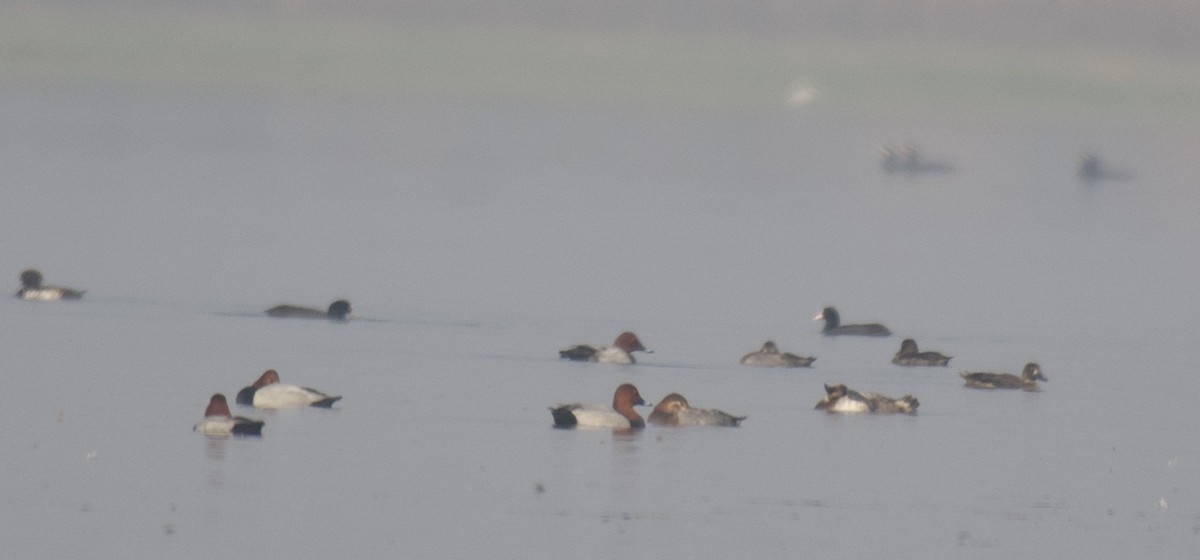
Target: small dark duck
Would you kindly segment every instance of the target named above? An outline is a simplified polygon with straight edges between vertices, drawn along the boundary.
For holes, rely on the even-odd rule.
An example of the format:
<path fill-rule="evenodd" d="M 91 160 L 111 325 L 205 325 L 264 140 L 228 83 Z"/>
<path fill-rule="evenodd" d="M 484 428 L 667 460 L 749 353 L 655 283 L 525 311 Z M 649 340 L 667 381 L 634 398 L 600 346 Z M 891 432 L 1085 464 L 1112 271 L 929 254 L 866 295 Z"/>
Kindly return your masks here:
<path fill-rule="evenodd" d="M 282 318 L 298 318 L 331 319 L 341 321 L 345 321 L 350 318 L 351 310 L 350 303 L 346 300 L 338 300 L 331 303 L 327 310 L 291 305 L 279 305 L 264 311 L 268 316 Z"/>
<path fill-rule="evenodd" d="M 930 351 L 920 352 L 914 339 L 908 338 L 903 341 L 900 350 L 895 355 L 892 360 L 893 364 L 908 366 L 947 366 L 949 361 L 952 357 L 944 355 L 938 352 Z"/>
<path fill-rule="evenodd" d="M 821 333 L 828 335 L 878 336 L 891 336 L 891 331 L 880 323 L 840 325 L 840 315 L 834 307 L 827 307 L 815 316 L 813 320 L 825 320 L 825 325 Z"/>

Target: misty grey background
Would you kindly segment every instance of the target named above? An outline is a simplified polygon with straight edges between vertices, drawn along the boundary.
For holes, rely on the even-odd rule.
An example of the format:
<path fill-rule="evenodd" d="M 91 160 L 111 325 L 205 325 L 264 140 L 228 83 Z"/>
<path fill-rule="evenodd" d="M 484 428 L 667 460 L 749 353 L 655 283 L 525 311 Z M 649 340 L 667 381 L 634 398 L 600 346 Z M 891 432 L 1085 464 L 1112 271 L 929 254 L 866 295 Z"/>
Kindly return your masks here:
<path fill-rule="evenodd" d="M 0 45 L 1 259 L 15 293 L 20 269 L 37 266 L 50 282 L 89 290 L 82 302 L 40 304 L 0 298 L 5 353 L 0 534 L 14 558 L 341 556 L 398 558 L 726 556 L 787 557 L 1186 557 L 1200 550 L 1194 366 L 1197 361 L 1197 126 L 1196 9 L 1180 3 L 1020 6 L 1015 3 L 923 2 L 915 13 L 883 1 L 683 5 L 679 3 L 114 3 L 102 9 L 71 2 L 5 4 Z M 627 380 L 652 401 L 679 391 L 694 404 L 750 416 L 740 429 L 649 430 L 633 435 L 552 430 L 546 406 L 565 401 L 605 402 Z M 213 391 L 233 395 L 269 367 L 291 382 L 346 396 L 332 411 L 235 411 L 267 420 L 263 439 L 211 440 L 190 432 Z M 811 410 L 827 381 L 922 401 L 916 417 L 831 417 Z M 579 342 L 606 343 L 628 328 L 656 351 L 630 367 L 559 362 L 555 350 Z M 957 167 L 952 175 L 884 176 L 872 146 L 911 142 Z M 1014 372 L 1036 360 L 1050 379 L 1039 394 L 967 391 L 956 373 L 964 369 Z M 283 302 L 322 306 L 347 297 L 362 320 L 344 324 L 268 320 L 260 310 Z M 883 340 L 825 339 L 810 317 L 832 303 L 847 322 L 882 321 L 898 335 Z M 818 359 L 812 371 L 739 368 L 736 359 L 767 341 Z M 903 336 L 956 357 L 949 368 L 899 368 L 888 363 Z M 1133 175 L 1131 180 L 1084 186 L 1074 176 L 1075 157 L 1087 149 Z M 810 103 L 788 102 L 803 87 L 818 92 Z"/>

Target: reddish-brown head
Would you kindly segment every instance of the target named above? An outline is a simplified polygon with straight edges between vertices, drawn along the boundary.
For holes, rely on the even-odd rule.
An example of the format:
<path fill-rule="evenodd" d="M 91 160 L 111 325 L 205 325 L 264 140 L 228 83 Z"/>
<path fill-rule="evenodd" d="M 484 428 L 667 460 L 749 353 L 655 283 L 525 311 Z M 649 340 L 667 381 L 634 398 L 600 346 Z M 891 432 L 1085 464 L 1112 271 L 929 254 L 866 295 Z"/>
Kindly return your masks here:
<path fill-rule="evenodd" d="M 614 342 L 613 346 L 620 348 L 626 352 L 641 351 L 649 352 L 643 345 L 634 333 L 626 331 L 619 335 Z"/>
<path fill-rule="evenodd" d="M 264 387 L 273 383 L 279 383 L 280 379 L 278 373 L 273 369 L 269 369 L 260 376 L 251 386 L 256 389 Z"/>
<path fill-rule="evenodd" d="M 224 395 L 220 393 L 217 393 L 212 396 L 204 414 L 207 417 L 214 416 L 232 417 L 231 413 Z"/>
<path fill-rule="evenodd" d="M 619 386 L 614 393 L 613 402 L 613 408 L 617 410 L 631 410 L 634 405 L 645 405 L 645 402 L 634 385 L 627 383 Z"/>

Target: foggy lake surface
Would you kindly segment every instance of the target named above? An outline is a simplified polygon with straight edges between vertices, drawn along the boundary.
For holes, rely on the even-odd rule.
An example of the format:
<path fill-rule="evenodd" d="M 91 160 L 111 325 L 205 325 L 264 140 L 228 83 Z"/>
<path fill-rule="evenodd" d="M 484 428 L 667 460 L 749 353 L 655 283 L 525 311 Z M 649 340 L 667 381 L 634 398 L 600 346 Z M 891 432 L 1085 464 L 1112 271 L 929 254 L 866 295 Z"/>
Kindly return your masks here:
<path fill-rule="evenodd" d="M 1179 558 L 1200 555 L 1200 454 L 1196 442 L 1200 316 L 1196 126 L 1126 119 L 1004 123 L 952 117 L 880 119 L 808 112 L 794 106 L 701 110 L 625 105 L 552 104 L 507 96 L 405 99 L 121 83 L 35 83 L 0 81 L 1 262 L 12 293 L 23 268 L 40 268 L 49 283 L 88 290 L 79 302 L 30 302 L 0 297 L 5 363 L 0 418 L 0 537 L 10 558 L 321 558 L 612 558 L 616 557 Z M 607 403 L 619 383 L 633 382 L 650 403 L 678 391 L 693 405 L 748 416 L 740 428 L 650 428 L 631 434 L 551 428 L 550 405 L 577 401 Z M 266 420 L 262 438 L 207 438 L 191 431 L 214 392 L 232 396 L 271 367 L 287 382 L 345 397 L 330 410 L 261 411 L 233 404 L 234 413 Z M 813 410 L 825 382 L 921 400 L 916 416 L 833 416 Z M 630 366 L 561 362 L 556 350 L 577 343 L 608 344 L 622 330 L 633 330 L 653 352 Z M 956 166 L 953 173 L 911 176 L 882 173 L 873 145 L 908 143 Z M 1018 372 L 1034 360 L 1049 379 L 1038 393 L 965 389 L 959 371 Z M 345 323 L 267 318 L 261 311 L 283 302 L 322 307 L 338 298 L 350 299 L 358 319 Z M 812 317 L 826 305 L 836 305 L 845 323 L 883 322 L 896 334 L 887 338 L 824 337 Z M 787 352 L 818 357 L 812 369 L 750 368 L 737 361 L 768 339 Z M 903 368 L 889 362 L 904 337 L 954 357 L 949 367 Z M 1132 178 L 1085 186 L 1075 176 L 1076 157 L 1092 149 Z"/>

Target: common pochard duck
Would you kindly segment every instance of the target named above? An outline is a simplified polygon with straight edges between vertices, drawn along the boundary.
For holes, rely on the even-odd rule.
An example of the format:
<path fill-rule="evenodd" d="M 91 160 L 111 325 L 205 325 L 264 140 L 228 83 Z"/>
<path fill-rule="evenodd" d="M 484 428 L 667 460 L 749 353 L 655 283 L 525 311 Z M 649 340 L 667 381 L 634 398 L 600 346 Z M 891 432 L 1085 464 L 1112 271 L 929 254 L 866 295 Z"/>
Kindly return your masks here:
<path fill-rule="evenodd" d="M 860 392 L 848 389 L 844 384 L 827 385 L 824 386 L 827 394 L 813 407 L 818 410 L 824 410 L 830 413 L 901 413 L 914 414 L 919 405 L 918 400 L 910 395 L 905 395 L 899 399 L 895 399 L 871 392 Z"/>
<path fill-rule="evenodd" d="M 647 420 L 651 424 L 676 427 L 691 426 L 738 426 L 745 416 L 734 416 L 716 409 L 701 409 L 691 408 L 687 400 L 681 394 L 673 393 L 668 395 L 656 405 Z"/>
<path fill-rule="evenodd" d="M 814 320 L 825 320 L 825 325 L 821 333 L 828 335 L 849 335 L 882 337 L 891 335 L 891 331 L 883 325 L 878 323 L 840 325 L 840 315 L 834 307 L 826 307 L 812 319 Z"/>
<path fill-rule="evenodd" d="M 331 396 L 313 389 L 292 385 L 282 384 L 276 370 L 270 369 L 265 372 L 250 386 L 243 388 L 236 396 L 236 403 L 267 409 L 314 407 L 330 408 L 342 396 Z"/>
<path fill-rule="evenodd" d="M 908 366 L 946 366 L 952 357 L 944 355 L 938 352 L 930 351 L 919 351 L 917 344 L 914 339 L 908 338 L 903 341 L 900 349 L 895 355 L 892 360 L 893 364 Z"/>
<path fill-rule="evenodd" d="M 612 346 L 584 345 L 577 345 L 559 351 L 560 358 L 575 361 L 583 361 L 622 364 L 632 364 L 636 362 L 631 352 L 638 351 L 652 353 L 653 351 L 646 348 L 634 333 L 626 331 L 620 334 L 615 340 Z"/>
<path fill-rule="evenodd" d="M 781 353 L 773 341 L 766 341 L 760 350 L 746 354 L 740 359 L 740 364 L 745 365 L 772 367 L 809 367 L 815 361 L 816 357 L 803 357 L 788 353 Z"/>
<path fill-rule="evenodd" d="M 1039 391 L 1039 386 L 1036 380 L 1049 381 L 1042 373 L 1039 365 L 1031 362 L 1024 367 L 1021 376 L 1005 373 L 971 372 L 961 372 L 960 375 L 964 378 L 966 387 L 989 389 L 1021 389 L 1027 391 Z"/>
<path fill-rule="evenodd" d="M 601 428 L 624 429 L 640 429 L 645 427 L 645 421 L 632 407 L 647 404 L 642 398 L 634 385 L 626 383 L 619 386 L 614 393 L 611 407 L 605 405 L 576 403 L 556 406 L 550 408 L 556 428 Z"/>
<path fill-rule="evenodd" d="M 77 300 L 82 298 L 84 291 L 69 288 L 43 285 L 43 276 L 37 269 L 27 269 L 22 272 L 20 276 L 22 287 L 15 296 L 25 300 L 36 301 Z"/>
<path fill-rule="evenodd" d="M 345 299 L 332 302 L 326 310 L 286 304 L 273 307 L 264 312 L 271 317 L 288 318 L 298 318 L 331 319 L 341 321 L 349 320 L 351 313 L 350 303 Z"/>
<path fill-rule="evenodd" d="M 216 392 L 211 398 L 205 412 L 205 417 L 194 426 L 194 430 L 210 436 L 245 435 L 260 436 L 265 422 L 239 416 L 233 417 L 224 395 Z"/>

